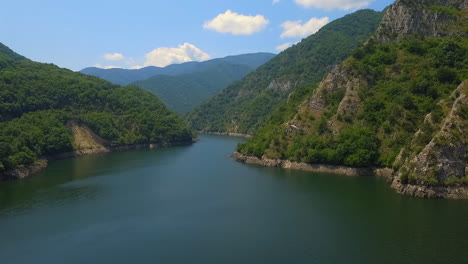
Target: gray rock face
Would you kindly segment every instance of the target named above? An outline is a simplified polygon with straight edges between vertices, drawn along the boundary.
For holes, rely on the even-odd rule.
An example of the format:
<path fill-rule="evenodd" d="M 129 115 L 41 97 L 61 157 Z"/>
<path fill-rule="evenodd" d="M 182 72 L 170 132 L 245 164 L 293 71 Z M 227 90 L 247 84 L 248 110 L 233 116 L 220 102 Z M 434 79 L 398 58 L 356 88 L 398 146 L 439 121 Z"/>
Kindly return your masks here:
<path fill-rule="evenodd" d="M 455 36 L 466 35 L 466 32 L 451 31 L 451 25 L 459 20 L 464 19 L 462 16 L 458 16 L 442 10 L 442 7 L 466 11 L 468 8 L 468 0 L 398 0 L 396 3 L 389 7 L 373 39 L 380 43 L 387 43 L 400 41 L 405 36 L 411 34 L 420 34 L 426 36 L 440 37 L 449 36 Z"/>
<path fill-rule="evenodd" d="M 326 98 L 327 94 L 336 92 L 340 90 L 344 90 L 348 100 L 340 104 L 341 111 L 346 112 L 351 112 L 356 109 L 354 108 L 359 102 L 355 100 L 356 98 L 355 93 L 357 96 L 357 89 L 362 86 L 367 84 L 364 78 L 360 76 L 356 76 L 351 73 L 347 67 L 343 65 L 339 65 L 332 70 L 326 78 L 320 85 L 307 104 L 310 110 L 314 111 L 321 112 L 325 109 L 326 105 Z"/>
<path fill-rule="evenodd" d="M 285 92 L 286 92 L 292 89 L 293 88 L 297 86 L 290 81 L 283 81 L 283 82 L 275 80 L 271 80 L 273 81 L 268 85 L 267 89 L 276 91 Z"/>
<path fill-rule="evenodd" d="M 403 164 L 402 168 L 410 175 L 418 181 L 424 182 L 430 179 L 436 180 L 440 184 L 450 181 L 456 182 L 462 180 L 466 177 L 467 166 L 467 155 L 466 150 L 468 146 L 468 121 L 463 118 L 460 114 L 462 107 L 468 105 L 467 84 L 467 80 L 455 90 L 453 94 L 456 98 L 449 112 L 443 121 L 439 130 L 428 144 L 424 147 L 420 153 L 407 157 Z M 426 118 L 426 122 L 430 122 L 430 118 Z"/>

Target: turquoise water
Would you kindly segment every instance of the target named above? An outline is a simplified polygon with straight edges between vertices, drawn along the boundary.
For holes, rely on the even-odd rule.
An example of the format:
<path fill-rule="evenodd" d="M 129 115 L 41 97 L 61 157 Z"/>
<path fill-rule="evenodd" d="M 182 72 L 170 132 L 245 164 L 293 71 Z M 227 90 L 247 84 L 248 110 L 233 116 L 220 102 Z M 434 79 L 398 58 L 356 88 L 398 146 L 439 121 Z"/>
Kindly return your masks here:
<path fill-rule="evenodd" d="M 468 200 L 428 200 L 397 195 L 382 179 L 371 177 L 350 177 L 337 175 L 319 174 L 246 165 L 234 161 L 228 157 L 242 138 L 202 135 L 199 143 L 190 146 L 95 155 L 51 162 L 49 167 L 40 173 L 22 181 L 0 183 L 0 260 L 2 264 L 11 263 L 468 263 Z"/>

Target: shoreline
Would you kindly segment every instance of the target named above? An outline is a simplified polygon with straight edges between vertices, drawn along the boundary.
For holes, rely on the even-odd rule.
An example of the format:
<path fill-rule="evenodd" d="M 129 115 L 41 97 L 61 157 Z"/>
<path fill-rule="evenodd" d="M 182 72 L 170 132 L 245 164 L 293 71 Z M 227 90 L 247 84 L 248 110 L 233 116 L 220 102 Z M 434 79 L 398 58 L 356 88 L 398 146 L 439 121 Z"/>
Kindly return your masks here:
<path fill-rule="evenodd" d="M 198 139 L 194 139 L 190 142 L 184 142 L 162 143 L 157 144 L 153 143 L 128 145 L 111 147 L 106 147 L 90 149 L 75 150 L 75 151 L 60 153 L 54 155 L 41 157 L 33 164 L 28 165 L 19 167 L 18 168 L 0 173 L 0 182 L 5 181 L 16 180 L 20 180 L 31 176 L 37 173 L 48 166 L 49 161 L 64 159 L 88 155 L 91 155 L 103 153 L 120 152 L 134 150 L 163 148 L 170 147 L 191 145 L 199 141 Z"/>
<path fill-rule="evenodd" d="M 198 133 L 210 135 L 217 135 L 228 136 L 237 137 L 252 138 L 253 136 L 253 135 L 237 133 L 224 132 L 220 132 L 202 131 L 198 131 Z"/>
<path fill-rule="evenodd" d="M 405 184 L 401 183 L 397 174 L 393 169 L 372 167 L 366 168 L 354 168 L 345 166 L 341 166 L 317 164 L 311 164 L 300 162 L 295 162 L 287 160 L 273 159 L 269 159 L 264 157 L 260 158 L 253 156 L 243 154 L 238 152 L 233 152 L 230 157 L 239 162 L 247 164 L 258 165 L 268 167 L 277 167 L 285 169 L 299 170 L 320 173 L 328 173 L 355 177 L 360 176 L 372 176 L 383 177 L 390 185 L 390 187 L 398 193 L 404 195 L 423 198 L 438 198 L 461 199 L 468 199 L 468 186 L 459 185 L 457 186 L 435 186 L 421 185 Z"/>

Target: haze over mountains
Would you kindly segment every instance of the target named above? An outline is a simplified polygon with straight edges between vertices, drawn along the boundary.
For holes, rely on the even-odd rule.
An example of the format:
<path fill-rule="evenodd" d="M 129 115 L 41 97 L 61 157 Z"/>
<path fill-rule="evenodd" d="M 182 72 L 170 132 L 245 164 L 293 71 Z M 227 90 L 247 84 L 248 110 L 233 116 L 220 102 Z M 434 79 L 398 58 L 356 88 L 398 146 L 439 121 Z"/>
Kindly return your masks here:
<path fill-rule="evenodd" d="M 92 67 L 81 70 L 81 72 L 90 75 L 96 76 L 114 83 L 123 85 L 134 84 L 159 96 L 166 104 L 170 108 L 181 114 L 190 111 L 201 103 L 219 92 L 229 84 L 240 79 L 275 56 L 275 54 L 269 53 L 252 53 L 225 57 L 201 62 L 190 62 L 170 65 L 162 68 L 151 66 L 136 70 L 122 69 L 104 69 Z"/>

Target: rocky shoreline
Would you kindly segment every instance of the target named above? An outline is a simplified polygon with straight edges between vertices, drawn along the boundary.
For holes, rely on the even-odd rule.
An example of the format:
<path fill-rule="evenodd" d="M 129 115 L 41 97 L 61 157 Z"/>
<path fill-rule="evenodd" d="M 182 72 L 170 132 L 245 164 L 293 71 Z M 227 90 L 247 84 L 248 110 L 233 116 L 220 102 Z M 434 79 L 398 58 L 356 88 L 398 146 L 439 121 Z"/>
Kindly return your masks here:
<path fill-rule="evenodd" d="M 462 199 L 468 199 L 468 186 L 432 186 L 405 184 L 401 183 L 397 174 L 393 169 L 387 168 L 355 168 L 343 166 L 339 166 L 315 164 L 311 164 L 299 162 L 294 162 L 286 160 L 274 159 L 269 159 L 265 157 L 260 158 L 243 154 L 238 152 L 234 152 L 230 156 L 237 161 L 249 164 L 259 165 L 269 167 L 278 167 L 286 169 L 300 170 L 305 171 L 321 173 L 329 173 L 350 176 L 373 176 L 382 177 L 386 179 L 394 190 L 401 194 L 417 197 L 426 198 L 439 198 Z"/>
<path fill-rule="evenodd" d="M 47 167 L 49 161 L 69 158 L 87 155 L 90 155 L 102 153 L 119 152 L 124 151 L 146 149 L 152 149 L 168 147 L 189 145 L 194 143 L 198 141 L 197 139 L 194 139 L 190 142 L 179 142 L 156 144 L 140 144 L 120 146 L 110 147 L 105 147 L 90 149 L 86 149 L 78 150 L 70 152 L 61 153 L 51 156 L 45 156 L 40 159 L 33 164 L 25 166 L 1 173 L 0 174 L 0 181 L 13 180 L 23 179 L 28 177 L 38 172 Z"/>

